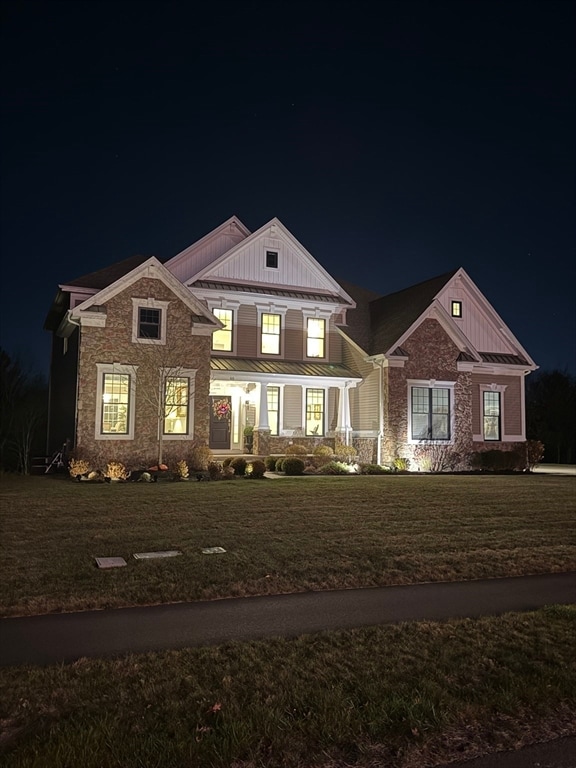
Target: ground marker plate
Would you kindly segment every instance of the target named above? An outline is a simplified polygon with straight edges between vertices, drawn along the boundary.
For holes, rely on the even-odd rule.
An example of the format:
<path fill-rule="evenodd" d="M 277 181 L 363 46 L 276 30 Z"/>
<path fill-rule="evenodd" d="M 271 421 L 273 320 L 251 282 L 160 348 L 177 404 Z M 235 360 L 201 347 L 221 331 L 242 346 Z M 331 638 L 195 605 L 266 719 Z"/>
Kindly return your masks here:
<path fill-rule="evenodd" d="M 146 552 L 136 553 L 132 556 L 136 559 L 150 559 L 163 558 L 174 557 L 182 554 L 182 551 L 171 550 L 169 551 L 160 551 Z"/>
<path fill-rule="evenodd" d="M 95 558 L 98 568 L 103 569 L 113 568 L 126 566 L 127 564 L 126 560 L 121 557 L 97 557 Z"/>
<path fill-rule="evenodd" d="M 218 546 L 217 547 L 213 547 L 207 548 L 202 549 L 202 553 L 205 554 L 213 554 L 224 553 L 227 551 L 223 548 Z"/>

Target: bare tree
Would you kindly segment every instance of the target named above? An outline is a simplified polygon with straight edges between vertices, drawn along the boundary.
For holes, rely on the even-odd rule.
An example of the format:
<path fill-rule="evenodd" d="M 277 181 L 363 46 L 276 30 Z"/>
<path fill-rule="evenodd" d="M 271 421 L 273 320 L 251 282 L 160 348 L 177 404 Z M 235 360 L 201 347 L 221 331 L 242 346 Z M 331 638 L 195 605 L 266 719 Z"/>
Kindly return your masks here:
<path fill-rule="evenodd" d="M 137 358 L 131 366 L 137 383 L 138 400 L 147 404 L 155 416 L 157 431 L 157 464 L 163 464 L 163 442 L 166 427 L 170 425 L 175 434 L 186 434 L 188 421 L 190 417 L 189 410 L 193 395 L 193 381 L 182 362 L 182 345 L 175 343 L 156 344 L 139 340 L 137 346 Z"/>

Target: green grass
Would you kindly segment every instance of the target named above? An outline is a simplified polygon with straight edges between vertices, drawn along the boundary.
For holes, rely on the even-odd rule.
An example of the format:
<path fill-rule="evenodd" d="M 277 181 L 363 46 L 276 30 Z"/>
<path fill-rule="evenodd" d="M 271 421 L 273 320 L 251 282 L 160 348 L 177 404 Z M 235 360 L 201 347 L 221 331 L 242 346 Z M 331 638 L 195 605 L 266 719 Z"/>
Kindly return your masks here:
<path fill-rule="evenodd" d="M 409 476 L 286 478 L 277 480 L 140 484 L 78 484 L 62 477 L 13 477 L 4 475 L 1 480 L 1 559 L 0 606 L 3 616 L 297 591 L 518 575 L 576 569 L 576 536 L 574 524 L 574 478 L 541 475 L 503 476 Z M 135 561 L 131 556 L 138 551 L 180 549 L 184 555 L 169 560 Z M 129 562 L 126 568 L 104 571 L 95 568 L 95 556 L 122 556 Z M 228 553 L 206 557 L 201 548 L 222 545 Z"/>
<path fill-rule="evenodd" d="M 0 759 L 6 768 L 185 768 L 302 768 L 348 766 L 418 768 L 576 732 L 576 667 L 574 663 L 576 607 L 556 607 L 529 613 L 444 623 L 416 623 L 248 643 L 237 643 L 106 661 L 85 659 L 65 667 L 0 669 L 1 705 Z"/>

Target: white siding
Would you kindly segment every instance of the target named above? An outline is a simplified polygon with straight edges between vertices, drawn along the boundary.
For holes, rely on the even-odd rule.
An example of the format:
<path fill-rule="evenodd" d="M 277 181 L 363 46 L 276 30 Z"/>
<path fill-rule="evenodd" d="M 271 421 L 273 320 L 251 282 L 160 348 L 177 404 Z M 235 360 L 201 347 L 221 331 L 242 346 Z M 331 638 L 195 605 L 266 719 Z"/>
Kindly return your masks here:
<path fill-rule="evenodd" d="M 197 246 L 193 245 L 174 258 L 174 264 L 166 263 L 167 268 L 183 283 L 238 244 L 244 237 L 237 229 L 232 233 L 220 233 Z"/>
<path fill-rule="evenodd" d="M 250 284 L 267 284 L 300 288 L 306 290 L 334 291 L 333 285 L 328 285 L 325 277 L 315 269 L 308 256 L 304 254 L 292 243 L 282 237 L 271 238 L 263 236 L 242 247 L 230 260 L 226 260 L 204 277 L 207 278 L 240 281 Z M 266 268 L 266 250 L 278 251 L 278 269 Z"/>
<path fill-rule="evenodd" d="M 440 303 L 450 316 L 451 312 L 451 300 L 462 301 L 462 319 L 453 318 L 454 322 L 462 331 L 475 349 L 482 352 L 515 354 L 517 350 L 504 336 L 481 304 L 469 292 L 461 280 L 443 290 L 438 297 Z"/>

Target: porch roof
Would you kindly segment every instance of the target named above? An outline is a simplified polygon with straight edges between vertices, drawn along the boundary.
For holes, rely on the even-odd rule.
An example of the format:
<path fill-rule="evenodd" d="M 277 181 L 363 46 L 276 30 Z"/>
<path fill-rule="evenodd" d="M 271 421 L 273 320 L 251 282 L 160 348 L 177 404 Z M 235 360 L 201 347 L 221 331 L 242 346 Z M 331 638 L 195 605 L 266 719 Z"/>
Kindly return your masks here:
<path fill-rule="evenodd" d="M 361 380 L 362 376 L 343 365 L 335 363 L 276 361 L 260 359 L 234 358 L 211 358 L 210 365 L 212 370 L 240 373 L 251 373 L 315 377 L 321 376 L 325 377 L 355 379 Z"/>

